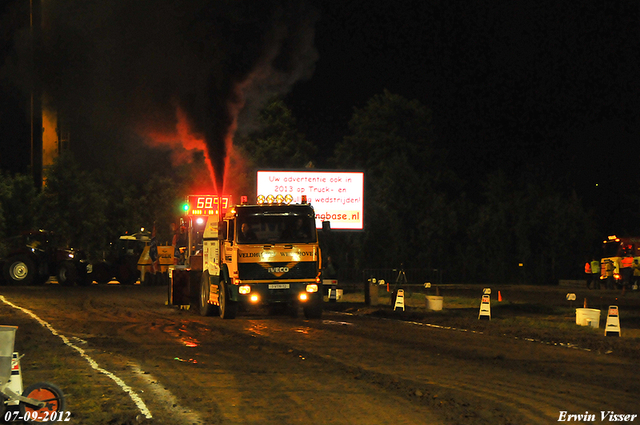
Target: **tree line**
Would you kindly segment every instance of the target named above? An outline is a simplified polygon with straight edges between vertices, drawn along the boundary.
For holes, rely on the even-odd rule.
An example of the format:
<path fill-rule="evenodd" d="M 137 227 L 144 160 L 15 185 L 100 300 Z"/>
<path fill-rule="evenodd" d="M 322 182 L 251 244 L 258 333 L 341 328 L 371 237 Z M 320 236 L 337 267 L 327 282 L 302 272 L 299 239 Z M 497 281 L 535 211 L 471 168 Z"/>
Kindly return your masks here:
<path fill-rule="evenodd" d="M 594 220 L 575 193 L 567 193 L 550 179 L 525 169 L 515 178 L 497 170 L 487 172 L 478 190 L 468 194 L 465 179 L 453 171 L 456 152 L 449 152 L 435 138 L 431 110 L 418 102 L 385 91 L 372 97 L 364 107 L 355 109 L 349 124 L 349 132 L 335 147 L 332 158 L 317 159 L 318 148 L 298 130 L 295 117 L 282 99 L 272 99 L 260 113 L 258 130 L 235 138 L 235 154 L 244 161 L 242 191 L 255 187 L 255 171 L 264 168 L 301 168 L 319 166 L 329 169 L 361 170 L 365 172 L 365 230 L 361 232 L 331 232 L 327 253 L 339 268 L 363 269 L 377 267 L 438 269 L 446 282 L 479 282 L 547 284 L 556 283 L 559 278 L 580 278 L 582 264 L 597 236 Z M 156 173 L 137 184 L 104 170 L 87 169 L 70 154 L 62 154 L 46 173 L 46 186 L 37 192 L 29 175 L 0 175 L 0 237 L 10 236 L 20 231 L 41 228 L 54 231 L 65 238 L 69 245 L 87 251 L 94 259 L 121 235 L 155 225 L 159 242 L 171 242 L 171 224 L 178 220 L 181 202 L 196 178 L 186 164 L 168 173 Z"/>

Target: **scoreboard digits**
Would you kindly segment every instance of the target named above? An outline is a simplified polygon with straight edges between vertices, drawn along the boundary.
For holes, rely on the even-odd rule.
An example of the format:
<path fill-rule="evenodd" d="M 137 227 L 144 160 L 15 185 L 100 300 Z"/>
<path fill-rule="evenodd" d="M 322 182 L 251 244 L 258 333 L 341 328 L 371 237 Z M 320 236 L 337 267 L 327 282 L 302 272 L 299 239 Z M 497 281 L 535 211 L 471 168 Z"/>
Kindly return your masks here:
<path fill-rule="evenodd" d="M 213 195 L 189 195 L 187 203 L 188 206 L 187 211 L 187 216 L 205 216 L 223 213 L 231 206 L 231 195 L 225 195 L 221 196 Z"/>

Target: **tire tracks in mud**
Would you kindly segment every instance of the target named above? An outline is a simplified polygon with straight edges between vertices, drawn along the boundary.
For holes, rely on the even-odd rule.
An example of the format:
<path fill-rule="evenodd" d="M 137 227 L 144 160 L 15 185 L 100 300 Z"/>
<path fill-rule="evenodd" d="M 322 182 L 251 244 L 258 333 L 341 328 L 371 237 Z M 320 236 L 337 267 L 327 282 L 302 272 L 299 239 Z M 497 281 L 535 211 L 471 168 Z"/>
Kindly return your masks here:
<path fill-rule="evenodd" d="M 148 326 L 138 321 L 120 327 L 117 333 L 119 338 L 130 340 L 138 336 L 145 338 L 146 349 L 153 349 L 148 340 L 155 333 L 165 342 L 171 339 L 186 352 L 191 348 L 194 359 L 173 359 L 184 362 L 171 368 L 171 356 L 152 360 L 164 366 L 153 374 L 164 382 L 184 382 L 196 388 L 206 388 L 214 394 L 220 395 L 207 403 L 211 421 L 229 423 L 337 423 L 353 423 L 353 417 L 359 417 L 356 423 L 364 423 L 361 418 L 369 418 L 369 423 L 412 424 L 429 417 L 429 423 L 440 423 L 434 416 L 422 411 L 398 415 L 396 410 L 381 412 L 378 406 L 388 404 L 396 395 L 392 392 L 381 398 L 378 387 L 364 381 L 350 378 L 328 361 L 312 354 L 303 354 L 285 345 L 266 339 L 257 340 L 253 332 L 238 331 L 233 324 L 214 318 L 203 318 L 192 314 L 187 317 L 165 318 Z M 237 320 L 235 324 L 259 332 L 263 328 L 278 326 L 279 318 Z M 331 407 L 312 408 L 304 394 L 312 397 L 314 405 Z M 198 400 L 188 402 L 198 410 Z M 197 379 L 186 370 L 193 367 Z M 251 409 L 241 408 L 247 403 L 251 403 Z M 304 422 L 300 422 L 300 415 L 308 417 Z M 129 353 L 127 349 L 118 349 L 117 352 Z M 300 321 L 296 321 L 296 331 L 300 329 Z M 145 366 L 147 370 L 153 368 L 150 363 Z M 99 345 L 108 342 L 100 338 Z M 227 399 L 232 402 L 216 402 Z"/>
<path fill-rule="evenodd" d="M 100 344 L 92 344 L 91 341 L 108 339 L 113 344 L 113 339 L 109 337 L 102 337 L 91 334 L 81 334 L 84 339 L 80 338 L 79 333 L 68 330 L 59 332 L 57 321 L 64 327 L 64 323 L 69 321 L 70 310 L 64 311 L 65 316 L 46 320 L 40 319 L 37 308 L 28 308 L 26 300 L 20 300 L 15 303 L 0 295 L 0 301 L 14 309 L 22 312 L 56 337 L 60 338 L 64 344 L 73 350 L 88 363 L 91 368 L 107 377 L 129 396 L 138 409 L 140 414 L 132 419 L 121 418 L 126 424 L 133 420 L 138 423 L 141 419 L 147 419 L 146 423 L 171 424 L 205 424 L 198 414 L 182 406 L 174 395 L 162 385 L 151 375 L 141 369 L 138 363 L 129 358 L 99 348 Z M 94 306 L 91 297 L 84 299 L 81 310 L 85 313 L 91 313 L 103 318 L 114 319 L 113 312 L 107 314 Z M 145 403 L 140 394 L 153 394 L 153 398 Z M 152 414 L 147 405 L 154 405 L 156 414 Z M 139 328 L 140 324 L 130 325 L 135 328 Z M 132 314 L 124 314 L 130 318 Z M 129 385 L 134 381 L 136 385 Z M 60 313 L 62 309 L 55 310 Z M 157 416 L 164 418 L 159 420 Z M 48 322 L 53 322 L 55 326 Z"/>
<path fill-rule="evenodd" d="M 431 412 L 431 423 L 496 424 L 539 424 L 556 422 L 560 410 L 578 413 L 608 410 L 624 411 L 634 407 L 638 384 L 602 382 L 611 368 L 620 369 L 624 364 L 603 355 L 508 338 L 413 326 L 404 322 L 366 317 L 351 317 L 326 311 L 325 320 L 312 321 L 287 317 L 241 315 L 234 321 L 200 317 L 196 313 L 168 308 L 162 304 L 162 296 L 147 297 L 151 291 L 109 290 L 78 292 L 84 299 L 47 302 L 47 306 L 59 310 L 46 313 L 64 324 L 65 333 L 86 339 L 91 349 L 104 361 L 115 366 L 150 401 L 151 411 L 161 412 L 157 423 L 189 423 L 186 414 L 195 412 L 208 423 L 322 424 L 333 423 L 366 423 L 424 423 L 425 412 Z M 153 384 L 169 391 L 175 398 L 153 395 Z M 571 362 L 602 369 L 591 376 Z M 167 416 L 174 406 L 183 412 L 185 421 Z M 637 366 L 627 373 L 632 377 L 638 370 Z M 387 412 L 379 406 L 392 406 Z M 119 293 L 128 297 L 114 298 Z"/>
<path fill-rule="evenodd" d="M 285 334 L 296 336 L 323 333 L 330 339 L 332 332 L 312 321 L 301 323 L 292 323 L 288 318 L 281 321 L 270 319 L 270 326 L 262 324 L 260 320 L 242 323 L 236 322 L 234 328 L 225 328 L 225 333 L 250 346 L 260 345 L 262 350 L 269 349 L 297 358 L 313 361 L 322 365 L 324 369 L 349 381 L 354 385 L 375 388 L 377 393 L 386 394 L 384 397 L 402 399 L 405 403 L 428 409 L 445 423 L 486 424 L 506 424 L 547 423 L 526 421 L 536 415 L 522 415 L 517 409 L 523 407 L 509 405 L 493 411 L 490 415 L 482 414 L 487 408 L 483 405 L 489 398 L 479 399 L 476 395 L 460 386 L 442 384 L 433 379 L 423 380 L 410 379 L 383 368 L 370 367 L 355 364 L 337 356 L 316 351 L 317 346 L 310 347 L 302 341 L 293 342 L 289 340 L 283 341 L 281 337 Z M 406 420 L 401 416 L 396 416 L 393 422 L 401 424 L 416 423 Z M 334 321 L 339 324 L 346 323 Z"/>
<path fill-rule="evenodd" d="M 70 341 L 65 335 L 59 332 L 48 322 L 44 320 L 27 308 L 20 306 L 8 300 L 4 296 L 0 296 L 0 301 L 13 308 L 20 311 L 29 316 L 47 330 L 53 335 L 60 338 L 64 344 L 74 350 L 85 360 L 86 360 L 93 369 L 105 375 L 115 382 L 124 392 L 128 394 L 143 416 L 150 419 L 152 416 L 146 405 L 138 395 L 121 379 L 116 375 L 100 366 L 93 358 L 86 353 L 86 351 Z"/>
<path fill-rule="evenodd" d="M 565 388 L 559 392 L 554 391 L 558 384 L 555 380 L 537 376 L 511 381 L 512 370 L 504 370 L 496 365 L 497 370 L 490 379 L 487 372 L 495 367 L 472 366 L 473 371 L 466 374 L 458 370 L 444 378 L 438 378 L 441 366 L 431 366 L 431 374 L 419 374 L 409 379 L 396 371 L 372 366 L 358 365 L 333 355 L 328 355 L 296 342 L 282 341 L 281 334 L 298 335 L 312 332 L 321 333 L 328 330 L 327 335 L 334 333 L 335 326 L 319 325 L 312 321 L 290 323 L 288 318 L 236 321 L 240 326 L 217 328 L 217 332 L 250 345 L 258 338 L 263 349 L 268 345 L 272 350 L 289 353 L 298 357 L 308 359 L 312 358 L 339 373 L 359 383 L 367 383 L 414 404 L 428 407 L 439 414 L 445 421 L 481 424 L 485 423 L 498 424 L 522 423 L 543 424 L 557 420 L 560 410 L 580 412 L 609 409 L 615 406 L 602 401 L 602 389 L 592 386 L 587 390 L 580 392 Z M 191 329 L 195 334 L 187 336 L 186 340 L 199 340 L 198 333 L 211 329 L 203 324 L 194 325 L 194 321 L 215 320 L 194 316 L 191 322 Z M 611 395 L 621 406 L 633 406 L 633 396 L 621 392 Z M 191 332 L 182 325 L 171 324 L 173 336 L 185 340 L 184 334 Z M 350 333 L 357 337 L 381 342 L 380 333 L 374 336 L 361 334 L 361 330 L 351 329 Z M 485 355 L 484 362 L 505 361 L 499 357 L 493 358 Z M 349 322 L 332 321 L 343 329 Z M 512 343 L 534 344 L 526 341 L 508 341 Z M 394 348 L 384 355 L 390 359 Z M 560 351 L 566 348 L 554 347 Z M 277 331 L 279 325 L 282 329 Z"/>
<path fill-rule="evenodd" d="M 616 390 L 616 385 L 602 386 L 590 380 L 588 375 L 571 377 L 569 371 L 566 375 L 560 363 L 549 370 L 558 376 L 543 376 L 518 367 L 524 360 L 507 358 L 503 355 L 473 354 L 479 358 L 466 360 L 456 352 L 459 364 L 439 358 L 438 365 L 422 360 L 418 352 L 412 357 L 399 357 L 406 362 L 413 362 L 415 367 L 404 368 L 405 374 L 397 367 L 380 366 L 379 362 L 361 357 L 358 362 L 349 361 L 339 355 L 326 353 L 308 345 L 292 344 L 308 356 L 319 355 L 357 379 L 364 380 L 396 393 L 414 402 L 426 404 L 432 408 L 443 408 L 445 418 L 454 421 L 465 417 L 465 423 L 521 423 L 542 424 L 557 421 L 560 411 L 582 413 L 586 411 L 613 410 L 634 413 L 636 391 L 631 387 Z M 380 356 L 389 359 L 395 349 L 382 347 L 387 343 L 411 346 L 410 338 L 400 338 L 397 334 L 389 338 L 380 337 L 385 333 L 377 330 L 367 334 L 356 326 L 349 329 L 349 333 L 354 340 L 343 344 L 354 344 L 357 339 L 364 345 L 371 341 L 371 348 L 386 352 Z M 538 352 L 556 351 L 555 355 L 559 358 L 567 357 L 566 362 L 588 358 L 602 360 L 599 354 L 544 346 Z M 507 349 L 515 344 L 520 344 L 519 350 L 526 351 L 534 347 L 532 342 L 487 337 L 487 344 L 502 343 Z M 454 350 L 465 351 L 471 347 L 457 346 Z M 423 343 L 420 347 L 429 353 L 429 347 Z M 452 354 L 445 346 L 443 353 Z M 395 326 L 407 326 L 398 322 Z M 503 366 L 511 361 L 511 367 Z M 322 327 L 311 323 L 314 328 Z M 406 349 L 402 354 L 407 355 Z"/>
<path fill-rule="evenodd" d="M 203 396 L 193 391 L 189 405 L 202 412 L 210 423 L 231 423 L 292 424 L 301 423 L 318 424 L 333 423 L 338 424 L 357 423 L 377 423 L 400 424 L 421 423 L 423 418 L 430 418 L 429 423 L 441 423 L 423 412 L 406 413 L 407 420 L 397 416 L 397 410 L 380 412 L 378 406 L 391 402 L 373 391 L 362 390 L 363 383 L 345 377 L 328 366 L 326 361 L 306 357 L 286 346 L 268 341 L 256 339 L 253 335 L 237 331 L 226 326 L 220 327 L 214 325 L 225 323 L 214 318 L 201 318 L 194 316 L 188 327 L 180 325 L 176 339 L 194 340 L 199 341 L 200 351 L 193 351 L 193 362 L 175 363 L 168 354 L 162 359 L 155 357 L 149 361 L 163 365 L 153 375 L 166 383 L 171 382 L 174 389 L 178 385 L 211 395 L 208 400 L 197 400 Z M 152 370 L 152 363 L 146 363 L 145 370 Z M 216 342 L 207 339 L 206 334 L 210 335 Z M 202 322 L 212 321 L 212 326 Z M 241 319 L 238 324 L 245 325 Z"/>
<path fill-rule="evenodd" d="M 306 367 L 294 374 L 287 368 L 300 359 L 288 349 L 266 350 L 264 343 L 251 350 L 258 358 L 250 360 L 247 371 L 245 342 L 256 342 L 251 337 L 244 336 L 228 329 L 215 327 L 213 331 L 226 342 L 224 352 L 216 354 L 223 361 L 214 363 L 209 357 L 196 364 L 188 362 L 175 365 L 177 358 L 167 354 L 163 359 L 156 356 L 145 362 L 144 351 L 162 349 L 166 355 L 168 340 L 185 349 L 196 347 L 205 334 L 213 332 L 194 315 L 172 317 L 172 312 L 167 310 L 159 314 L 134 305 L 114 308 L 109 303 L 90 298 L 84 300 L 76 311 L 58 309 L 59 319 L 69 327 L 67 331 L 71 336 L 78 315 L 90 316 L 81 336 L 87 340 L 88 348 L 102 363 L 107 364 L 141 393 L 154 413 L 152 423 L 284 423 L 300 423 L 301 415 L 307 417 L 306 423 L 324 424 L 328 415 L 333 418 L 332 423 L 353 423 L 353 417 L 368 417 L 371 423 L 407 423 L 417 423 L 415 414 L 409 415 L 411 420 L 399 420 L 395 413 L 376 412 L 377 406 L 388 401 L 372 395 L 363 398 L 357 384 L 348 388 L 330 376 L 329 381 L 338 385 L 327 385 L 325 377 L 308 377 Z M 214 393 L 222 396 L 209 401 L 182 395 L 181 399 L 165 395 L 157 397 L 157 390 L 166 386 L 175 390 L 177 381 L 196 388 L 209 389 L 213 385 Z M 180 404 L 182 399 L 197 409 L 205 403 L 210 414 L 204 422 L 188 408 Z M 309 394 L 323 407 L 310 410 L 304 395 Z M 350 401 L 336 402 L 335 389 L 339 387 L 348 389 L 341 394 Z M 276 374 L 267 364 L 274 361 L 287 363 L 287 367 L 277 368 Z M 265 375 L 269 377 L 257 388 L 252 382 Z M 162 366 L 151 375 L 147 375 L 146 370 L 153 370 L 154 362 Z M 234 352 L 244 352 L 245 360 L 238 360 Z M 367 404 L 368 416 L 357 408 Z M 185 368 L 196 367 L 197 378 Z M 242 405 L 247 403 L 253 405 L 250 414 Z M 324 406 L 341 407 L 328 413 Z M 295 381 L 310 383 L 314 391 Z M 157 407 L 158 403 L 165 405 L 160 415 Z M 213 363 L 214 369 L 202 370 Z M 137 363 L 132 368 L 131 359 L 136 359 Z M 215 401 L 228 399 L 231 403 Z M 200 343 L 211 348 L 211 343 Z M 152 400 L 148 400 L 147 394 L 152 394 Z M 135 342 L 142 337 L 140 346 Z M 141 363 L 143 370 L 136 365 Z M 134 342 L 128 347 L 127 342 Z"/>

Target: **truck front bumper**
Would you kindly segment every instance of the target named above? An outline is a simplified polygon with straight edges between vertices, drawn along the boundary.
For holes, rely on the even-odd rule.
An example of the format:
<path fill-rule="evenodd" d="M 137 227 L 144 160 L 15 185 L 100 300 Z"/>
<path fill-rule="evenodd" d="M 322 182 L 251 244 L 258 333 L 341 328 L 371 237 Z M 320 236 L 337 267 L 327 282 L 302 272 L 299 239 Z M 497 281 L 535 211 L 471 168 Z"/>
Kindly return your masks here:
<path fill-rule="evenodd" d="M 256 305 L 289 304 L 310 305 L 323 302 L 321 285 L 315 283 L 301 282 L 284 282 L 254 283 L 242 283 L 238 285 L 229 285 L 230 299 L 238 302 L 246 306 Z"/>

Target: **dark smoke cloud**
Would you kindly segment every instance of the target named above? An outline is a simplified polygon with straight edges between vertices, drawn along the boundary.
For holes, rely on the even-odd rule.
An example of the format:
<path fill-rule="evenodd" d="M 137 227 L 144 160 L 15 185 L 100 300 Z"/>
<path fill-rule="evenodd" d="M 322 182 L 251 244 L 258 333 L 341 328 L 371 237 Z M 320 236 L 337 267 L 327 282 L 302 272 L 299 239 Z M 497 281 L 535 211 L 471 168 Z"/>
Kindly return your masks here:
<path fill-rule="evenodd" d="M 62 112 L 75 133 L 84 132 L 85 150 L 95 144 L 100 157 L 112 152 L 130 151 L 134 130 L 142 125 L 160 130 L 175 131 L 177 106 L 185 112 L 195 133 L 205 139 L 219 188 L 223 177 L 226 153 L 225 140 L 240 112 L 240 127 L 251 122 L 251 113 L 273 94 L 286 92 L 296 81 L 310 76 L 317 57 L 313 42 L 317 14 L 314 8 L 302 1 L 270 0 L 249 1 L 235 0 L 134 0 L 43 0 L 43 31 L 41 79 L 50 100 Z"/>

